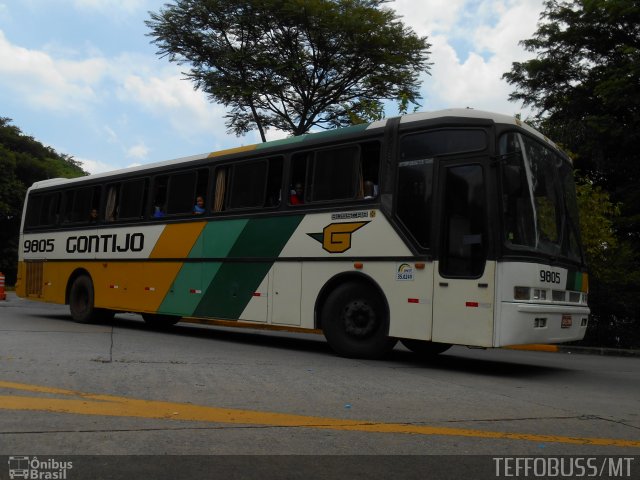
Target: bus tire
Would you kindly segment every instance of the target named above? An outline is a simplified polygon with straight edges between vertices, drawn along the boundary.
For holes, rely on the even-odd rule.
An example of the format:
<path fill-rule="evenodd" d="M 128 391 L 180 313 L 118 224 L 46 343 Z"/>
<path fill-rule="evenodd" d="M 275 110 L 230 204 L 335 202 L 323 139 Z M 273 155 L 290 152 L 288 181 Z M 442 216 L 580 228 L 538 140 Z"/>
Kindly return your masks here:
<path fill-rule="evenodd" d="M 91 278 L 87 275 L 83 274 L 75 278 L 71 286 L 69 293 L 69 306 L 72 319 L 76 322 L 81 323 L 93 323 L 96 319 L 96 310 L 94 306 L 94 290 Z"/>
<path fill-rule="evenodd" d="M 453 345 L 445 343 L 440 343 L 428 341 L 412 339 L 401 339 L 401 343 L 408 349 L 414 353 L 422 357 L 432 357 L 444 352 Z"/>
<path fill-rule="evenodd" d="M 341 356 L 357 358 L 379 358 L 392 349 L 398 339 L 388 337 L 389 327 L 389 318 L 386 307 L 380 295 L 373 291 L 370 287 L 358 282 L 348 282 L 339 286 L 328 295 L 321 311 L 321 323 L 324 334 L 331 348 Z"/>
<path fill-rule="evenodd" d="M 146 324 L 155 328 L 166 328 L 174 325 L 180 321 L 181 317 L 172 315 L 162 314 L 143 313 L 142 316 Z"/>

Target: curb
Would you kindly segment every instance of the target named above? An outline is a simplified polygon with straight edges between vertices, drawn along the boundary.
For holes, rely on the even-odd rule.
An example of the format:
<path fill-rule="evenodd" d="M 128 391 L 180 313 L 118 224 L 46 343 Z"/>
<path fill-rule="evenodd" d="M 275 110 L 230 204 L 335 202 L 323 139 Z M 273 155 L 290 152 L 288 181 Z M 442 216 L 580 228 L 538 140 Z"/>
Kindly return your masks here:
<path fill-rule="evenodd" d="M 631 357 L 640 357 L 640 350 L 599 347 L 589 347 L 565 345 L 561 345 L 557 347 L 559 352 L 571 354 L 571 353 L 597 355 Z"/>
<path fill-rule="evenodd" d="M 570 345 L 531 344 L 529 345 L 519 345 L 503 347 L 502 348 L 510 350 L 518 350 L 535 351 L 572 354 L 572 353 L 579 354 L 600 355 L 607 356 L 640 357 L 640 350 L 608 348 L 604 347 L 590 347 Z"/>

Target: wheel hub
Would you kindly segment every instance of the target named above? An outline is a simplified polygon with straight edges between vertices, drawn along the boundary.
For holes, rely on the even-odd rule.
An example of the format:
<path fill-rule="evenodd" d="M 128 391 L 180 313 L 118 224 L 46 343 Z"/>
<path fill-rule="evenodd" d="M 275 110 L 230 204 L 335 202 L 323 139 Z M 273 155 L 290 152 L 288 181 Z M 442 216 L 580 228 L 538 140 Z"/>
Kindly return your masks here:
<path fill-rule="evenodd" d="M 354 337 L 362 338 L 367 337 L 375 332 L 377 325 L 377 318 L 374 309 L 367 303 L 363 301 L 357 300 L 349 303 L 344 309 L 343 316 L 346 333 Z"/>

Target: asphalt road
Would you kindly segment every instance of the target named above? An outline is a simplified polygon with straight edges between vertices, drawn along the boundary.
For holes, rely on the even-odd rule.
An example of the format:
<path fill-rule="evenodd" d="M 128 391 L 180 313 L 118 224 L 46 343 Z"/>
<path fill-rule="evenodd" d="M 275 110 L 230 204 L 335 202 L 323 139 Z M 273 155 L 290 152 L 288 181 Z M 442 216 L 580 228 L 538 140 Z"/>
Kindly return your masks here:
<path fill-rule="evenodd" d="M 83 325 L 72 322 L 66 307 L 26 301 L 9 294 L 7 302 L 0 302 L 0 455 L 18 457 L 60 458 L 71 455 L 202 455 L 189 463 L 204 465 L 217 457 L 218 473 L 231 465 L 263 462 L 279 471 L 301 471 L 296 462 L 325 463 L 318 471 L 347 474 L 348 466 L 359 465 L 358 473 L 370 468 L 381 473 L 381 459 L 396 472 L 405 470 L 404 479 L 428 467 L 432 473 L 449 465 L 452 457 L 435 465 L 425 465 L 431 455 L 482 455 L 475 460 L 491 467 L 494 456 L 609 456 L 631 458 L 631 478 L 638 478 L 640 460 L 640 358 L 503 350 L 473 350 L 457 346 L 432 361 L 420 360 L 398 346 L 387 359 L 375 361 L 346 359 L 333 355 L 322 336 L 240 330 L 181 323 L 167 331 L 149 329 L 136 314 L 121 314 L 109 325 Z M 139 457 L 128 467 L 155 465 L 157 478 L 174 471 L 160 460 L 173 457 Z M 472 468 L 472 462 L 463 459 L 452 461 L 456 468 Z M 270 459 L 275 455 L 294 455 L 300 457 L 281 457 L 276 467 Z M 0 463 L 0 478 L 9 477 Z M 444 470 L 433 478 L 446 478 Z M 283 460 L 293 464 L 282 468 Z"/>

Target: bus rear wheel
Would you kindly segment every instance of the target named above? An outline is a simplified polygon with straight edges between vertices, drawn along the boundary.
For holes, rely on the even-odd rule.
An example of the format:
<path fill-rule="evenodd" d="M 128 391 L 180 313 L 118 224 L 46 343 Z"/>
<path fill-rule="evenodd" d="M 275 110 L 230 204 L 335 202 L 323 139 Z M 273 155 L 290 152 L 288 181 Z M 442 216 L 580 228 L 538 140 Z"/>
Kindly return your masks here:
<path fill-rule="evenodd" d="M 94 308 L 94 288 L 91 278 L 87 275 L 79 275 L 72 283 L 69 294 L 69 303 L 71 316 L 73 320 L 79 323 L 86 323 L 109 322 L 113 317 L 115 312 L 110 310 Z"/>
<path fill-rule="evenodd" d="M 398 340 L 388 337 L 389 327 L 389 321 L 386 306 L 380 297 L 369 287 L 361 283 L 349 282 L 339 286 L 328 295 L 321 312 L 321 321 L 324 334 L 331 348 L 340 355 L 348 357 L 361 358 L 377 358 L 389 352 Z"/>
<path fill-rule="evenodd" d="M 405 347 L 421 357 L 433 357 L 449 349 L 453 345 L 445 343 L 440 343 L 428 341 L 411 339 L 402 339 L 401 342 Z"/>

